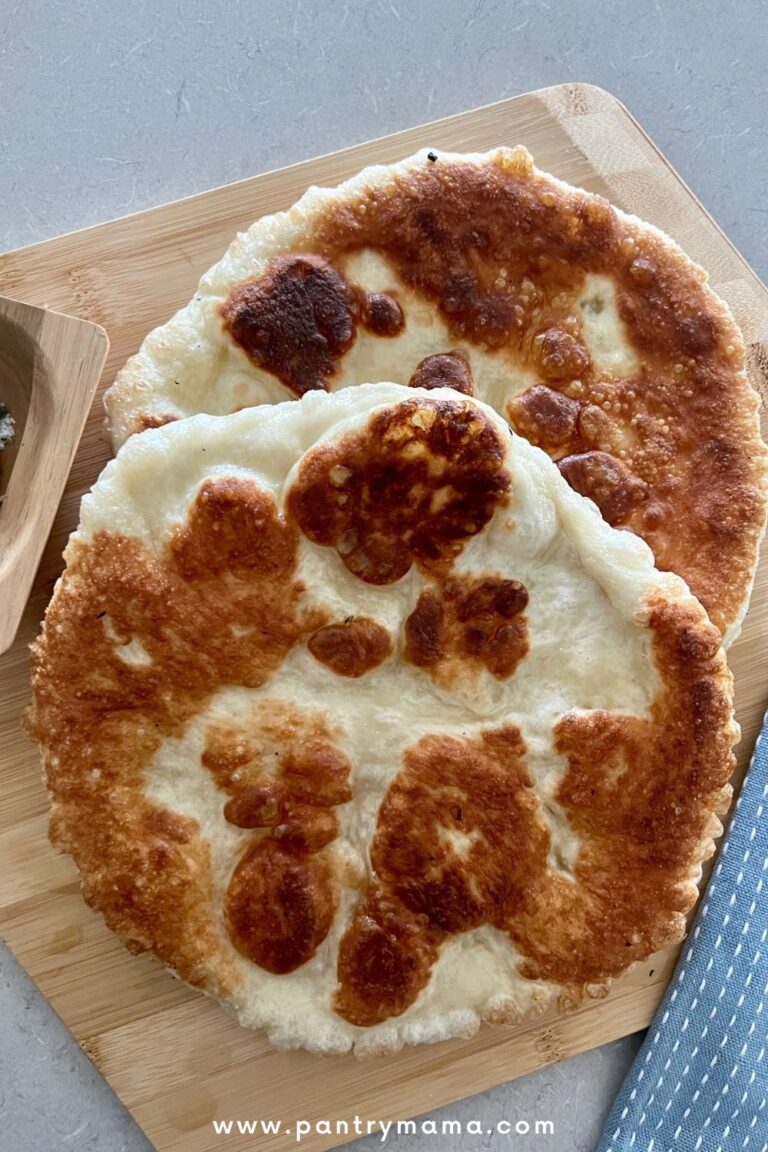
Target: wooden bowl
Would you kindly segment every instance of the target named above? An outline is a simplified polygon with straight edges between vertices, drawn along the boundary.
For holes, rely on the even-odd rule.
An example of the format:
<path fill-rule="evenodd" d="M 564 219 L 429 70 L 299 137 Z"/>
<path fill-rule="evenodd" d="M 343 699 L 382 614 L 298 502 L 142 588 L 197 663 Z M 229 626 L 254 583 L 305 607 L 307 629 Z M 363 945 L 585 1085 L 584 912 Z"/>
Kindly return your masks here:
<path fill-rule="evenodd" d="M 13 641 L 102 371 L 109 344 L 105 330 L 90 322 L 0 297 L 0 400 L 15 418 L 15 437 L 0 454 L 0 653 L 5 651 Z"/>

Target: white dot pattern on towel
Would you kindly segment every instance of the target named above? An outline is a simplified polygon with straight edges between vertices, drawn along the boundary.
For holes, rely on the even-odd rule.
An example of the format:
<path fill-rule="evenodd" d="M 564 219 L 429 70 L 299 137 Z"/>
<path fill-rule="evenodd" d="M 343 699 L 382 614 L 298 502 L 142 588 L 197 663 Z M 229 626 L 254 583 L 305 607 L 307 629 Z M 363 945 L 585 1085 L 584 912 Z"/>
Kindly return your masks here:
<path fill-rule="evenodd" d="M 763 729 L 695 923 L 667 993 L 609 1117 L 597 1152 L 763 1152 L 768 1152 L 768 1060 L 768 1012 L 764 1011 L 768 995 L 768 901 L 762 896 L 768 864 L 768 820 L 762 820 L 768 806 L 768 721 Z"/>

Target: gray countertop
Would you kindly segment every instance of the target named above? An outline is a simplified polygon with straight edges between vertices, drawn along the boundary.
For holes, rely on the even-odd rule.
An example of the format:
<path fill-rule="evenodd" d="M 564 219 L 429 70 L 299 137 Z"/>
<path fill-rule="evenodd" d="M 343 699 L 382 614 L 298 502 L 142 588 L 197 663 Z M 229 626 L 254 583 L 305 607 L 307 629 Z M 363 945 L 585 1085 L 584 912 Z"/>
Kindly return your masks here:
<path fill-rule="evenodd" d="M 766 0 L 722 0 L 717 6 L 674 0 L 630 6 L 617 0 L 423 0 L 288 0 L 209 0 L 69 0 L 0 0 L 0 249 L 15 247 L 534 88 L 575 79 L 602 85 L 624 100 L 763 279 L 768 272 L 768 199 L 764 197 L 768 78 L 764 62 L 768 20 Z M 137 1152 L 151 1147 L 11 956 L 0 947 L 0 1151 L 52 1152 L 73 1149 Z M 435 1116 L 481 1121 L 485 1137 L 389 1137 L 389 1148 L 521 1149 L 584 1152 L 594 1148 L 604 1115 L 639 1042 L 634 1036 L 447 1108 Z M 498 1120 L 553 1122 L 553 1136 L 507 1136 L 490 1131 Z M 375 1135 L 352 1147 L 371 1149 L 382 1145 Z"/>

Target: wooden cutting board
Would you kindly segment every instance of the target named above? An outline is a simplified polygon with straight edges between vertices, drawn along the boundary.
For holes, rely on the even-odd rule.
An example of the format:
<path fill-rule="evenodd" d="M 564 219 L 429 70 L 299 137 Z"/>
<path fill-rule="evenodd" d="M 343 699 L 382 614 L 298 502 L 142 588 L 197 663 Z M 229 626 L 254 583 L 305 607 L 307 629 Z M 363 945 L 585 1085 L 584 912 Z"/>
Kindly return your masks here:
<path fill-rule="evenodd" d="M 46 839 L 46 804 L 36 754 L 20 728 L 20 714 L 28 699 L 28 645 L 34 636 L 61 564 L 62 547 L 77 519 L 79 500 L 109 457 L 102 435 L 101 400 L 96 398 L 17 641 L 0 662 L 0 923 L 4 938 L 158 1148 L 200 1152 L 223 1147 L 210 1122 L 215 1119 L 274 1119 L 405 1119 L 648 1025 L 675 961 L 671 953 L 653 959 L 616 984 L 609 997 L 563 1017 L 550 1014 L 505 1032 L 485 1027 L 473 1040 L 444 1043 L 373 1061 L 273 1052 L 262 1036 L 240 1029 L 216 1004 L 185 988 L 150 957 L 131 957 L 81 900 L 74 865 L 54 854 Z M 527 144 L 540 167 L 597 193 L 663 228 L 709 271 L 713 286 L 729 303 L 749 343 L 753 382 L 768 396 L 768 293 L 625 109 L 613 97 L 591 86 L 573 84 L 528 94 L 0 257 L 0 292 L 104 324 L 112 343 L 102 382 L 105 387 L 150 328 L 164 321 L 192 295 L 200 275 L 255 217 L 287 207 L 312 183 L 335 184 L 367 164 L 397 160 L 424 146 L 471 152 L 503 144 Z M 744 634 L 731 653 L 743 739 L 740 764 L 744 770 L 767 702 L 768 564 L 762 564 Z M 317 1135 L 303 1145 L 316 1150 L 339 1144 L 339 1136 Z M 286 1147 L 293 1138 L 260 1136 L 259 1149 Z M 227 1150 L 253 1147 L 253 1137 L 226 1137 Z"/>

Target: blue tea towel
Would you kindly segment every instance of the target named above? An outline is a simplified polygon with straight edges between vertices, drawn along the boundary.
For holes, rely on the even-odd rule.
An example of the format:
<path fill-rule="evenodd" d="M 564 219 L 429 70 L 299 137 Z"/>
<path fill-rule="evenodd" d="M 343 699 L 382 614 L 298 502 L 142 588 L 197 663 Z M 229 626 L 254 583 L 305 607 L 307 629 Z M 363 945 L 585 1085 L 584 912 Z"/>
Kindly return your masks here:
<path fill-rule="evenodd" d="M 768 721 L 767 717 L 716 864 L 692 930 L 668 990 L 608 1118 L 597 1152 L 768 1152 L 768 776 Z"/>

